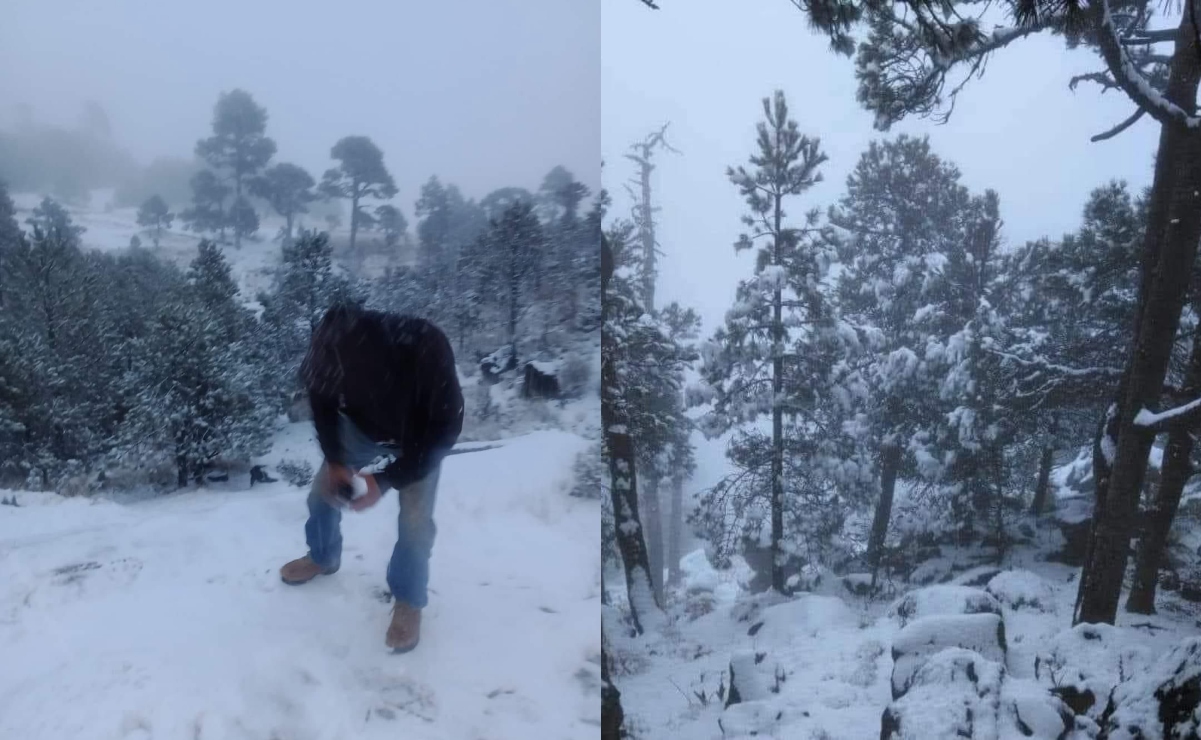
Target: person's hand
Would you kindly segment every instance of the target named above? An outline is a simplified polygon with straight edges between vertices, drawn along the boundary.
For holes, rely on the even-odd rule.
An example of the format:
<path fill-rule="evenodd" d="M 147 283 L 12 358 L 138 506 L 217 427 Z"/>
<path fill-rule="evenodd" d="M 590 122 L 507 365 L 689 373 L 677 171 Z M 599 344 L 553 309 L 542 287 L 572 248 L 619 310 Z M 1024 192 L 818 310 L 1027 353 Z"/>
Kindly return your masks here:
<path fill-rule="evenodd" d="M 334 463 L 327 463 L 327 480 L 324 492 L 324 496 L 327 502 L 336 507 L 340 508 L 347 505 L 347 499 L 339 493 L 346 487 L 353 488 L 354 472 L 345 466 Z"/>
<path fill-rule="evenodd" d="M 360 477 L 364 480 L 367 486 L 367 492 L 358 498 L 354 499 L 350 502 L 350 508 L 354 511 L 362 511 L 375 505 L 380 499 L 382 494 L 379 486 L 373 475 L 369 474 L 362 474 Z"/>

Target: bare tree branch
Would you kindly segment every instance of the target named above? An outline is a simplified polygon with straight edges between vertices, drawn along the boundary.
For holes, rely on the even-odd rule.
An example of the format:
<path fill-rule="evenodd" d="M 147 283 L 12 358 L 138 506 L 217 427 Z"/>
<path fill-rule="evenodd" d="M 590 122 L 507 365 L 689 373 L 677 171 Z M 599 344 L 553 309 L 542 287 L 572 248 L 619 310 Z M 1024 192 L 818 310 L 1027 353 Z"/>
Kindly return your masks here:
<path fill-rule="evenodd" d="M 1069 81 L 1069 89 L 1074 91 L 1079 83 L 1083 81 L 1096 83 L 1102 87 L 1102 93 L 1106 92 L 1111 89 L 1120 89 L 1119 85 L 1117 84 L 1107 70 L 1073 76 Z"/>
<path fill-rule="evenodd" d="M 1122 38 L 1120 43 L 1124 46 L 1131 46 L 1148 45 L 1156 43 L 1169 42 L 1175 39 L 1176 29 L 1161 29 L 1149 30 L 1138 31 L 1135 35 Z"/>
<path fill-rule="evenodd" d="M 1146 113 L 1145 109 L 1139 108 L 1129 117 L 1109 130 L 1091 137 L 1090 141 L 1095 143 L 1113 138 L 1132 126 L 1135 123 Z"/>

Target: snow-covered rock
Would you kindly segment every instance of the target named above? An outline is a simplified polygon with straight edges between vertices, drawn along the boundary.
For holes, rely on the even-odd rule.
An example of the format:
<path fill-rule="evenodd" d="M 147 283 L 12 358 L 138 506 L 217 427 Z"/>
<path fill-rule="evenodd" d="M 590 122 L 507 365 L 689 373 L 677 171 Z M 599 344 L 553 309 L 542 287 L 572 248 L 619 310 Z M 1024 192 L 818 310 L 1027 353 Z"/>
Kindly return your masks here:
<path fill-rule="evenodd" d="M 1006 570 L 992 578 L 988 583 L 985 590 L 1008 608 L 1016 610 L 1026 609 L 1041 612 L 1055 612 L 1054 593 L 1051 584 L 1036 574 L 1026 570 Z"/>
<path fill-rule="evenodd" d="M 935 558 L 926 561 L 917 566 L 909 575 L 908 579 L 909 583 L 923 586 L 938 583 L 943 583 L 951 578 L 953 571 L 952 563 L 948 560 L 941 558 Z"/>
<path fill-rule="evenodd" d="M 1201 638 L 1193 637 L 1167 652 L 1146 671 L 1139 673 L 1117 686 L 1102 719 L 1102 737 L 1108 740 L 1172 740 L 1201 737 Z"/>
<path fill-rule="evenodd" d="M 902 628 L 913 621 L 930 616 L 992 613 L 1001 616 L 1001 605 L 993 596 L 979 589 L 956 585 L 935 585 L 911 591 L 892 605 L 887 614 L 900 620 Z"/>
<path fill-rule="evenodd" d="M 892 694 L 894 699 L 903 696 L 915 682 L 915 677 L 932 656 L 950 648 L 971 650 L 1004 666 L 1007 651 L 1003 620 L 995 612 L 927 617 L 913 622 L 903 629 L 893 641 L 892 654 L 894 665 L 892 676 Z"/>
<path fill-rule="evenodd" d="M 979 652 L 950 647 L 932 656 L 913 674 L 909 690 L 886 709 L 881 720 L 881 740 L 959 740 L 966 737 L 975 740 L 998 740 L 997 730 L 1001 703 L 1001 688 L 1004 669 L 998 662 L 986 659 Z"/>
<path fill-rule="evenodd" d="M 753 702 L 768 699 L 779 690 L 780 667 L 768 659 L 767 652 L 740 651 L 731 657 L 729 665 L 728 683 L 729 687 L 726 702 L 727 707 L 743 702 Z"/>
<path fill-rule="evenodd" d="M 757 638 L 757 644 L 785 644 L 802 635 L 820 635 L 829 629 L 856 623 L 858 615 L 839 598 L 810 594 L 804 594 L 796 598 L 780 604 L 764 608 L 758 619 L 754 620 L 748 632 Z"/>
<path fill-rule="evenodd" d="M 786 718 L 786 709 L 781 701 L 772 699 L 744 702 L 727 707 L 717 721 L 723 737 L 732 740 L 750 737 L 776 737 L 775 730 L 781 726 Z"/>
<path fill-rule="evenodd" d="M 1098 719 L 1105 706 L 1107 698 L 1124 675 L 1144 669 L 1153 660 L 1144 649 L 1130 644 L 1120 628 L 1104 624 L 1082 624 L 1062 631 L 1048 639 L 1046 650 L 1035 659 L 1036 677 L 1053 685 L 1052 693 L 1064 700 L 1077 714 Z"/>

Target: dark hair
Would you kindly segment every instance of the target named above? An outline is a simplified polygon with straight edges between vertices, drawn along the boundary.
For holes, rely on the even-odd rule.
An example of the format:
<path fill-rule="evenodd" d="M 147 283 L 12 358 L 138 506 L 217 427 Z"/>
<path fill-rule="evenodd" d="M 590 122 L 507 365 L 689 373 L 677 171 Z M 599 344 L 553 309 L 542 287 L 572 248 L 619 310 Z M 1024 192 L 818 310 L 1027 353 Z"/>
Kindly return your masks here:
<path fill-rule="evenodd" d="M 309 349 L 300 369 L 300 375 L 302 382 L 310 391 L 336 388 L 344 376 L 339 350 L 341 342 L 355 326 L 364 313 L 356 303 L 340 302 L 329 308 L 312 334 Z"/>

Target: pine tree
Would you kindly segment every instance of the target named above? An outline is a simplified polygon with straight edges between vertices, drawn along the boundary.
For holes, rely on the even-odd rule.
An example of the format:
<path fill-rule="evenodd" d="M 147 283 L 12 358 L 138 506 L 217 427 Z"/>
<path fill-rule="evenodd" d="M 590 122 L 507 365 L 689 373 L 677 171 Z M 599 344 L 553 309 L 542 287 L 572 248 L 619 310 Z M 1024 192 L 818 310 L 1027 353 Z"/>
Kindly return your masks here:
<path fill-rule="evenodd" d="M 357 233 L 362 220 L 361 202 L 363 198 L 389 199 L 395 196 L 398 191 L 391 175 L 384 165 L 382 151 L 366 136 L 347 136 L 337 142 L 331 150 L 331 158 L 340 161 L 340 166 L 325 172 L 321 185 L 321 192 L 328 198 L 342 198 L 351 200 L 351 220 L 350 251 L 354 251 Z"/>
<path fill-rule="evenodd" d="M 276 152 L 275 142 L 265 135 L 267 116 L 265 109 L 257 104 L 249 94 L 242 90 L 236 89 L 230 92 L 221 94 L 215 107 L 212 125 L 213 135 L 196 143 L 196 154 L 211 167 L 224 174 L 232 181 L 235 204 L 239 211 L 234 222 L 235 246 L 240 248 L 242 236 L 247 235 L 246 228 L 252 219 L 244 211 L 254 209 L 243 199 L 245 187 L 267 164 Z M 253 220 L 257 230 L 257 213 Z"/>
<path fill-rule="evenodd" d="M 385 245 L 390 249 L 394 249 L 400 244 L 401 240 L 406 238 L 408 225 L 403 213 L 396 206 L 389 204 L 382 204 L 375 209 L 375 214 L 379 228 L 384 232 Z"/>
<path fill-rule="evenodd" d="M 231 205 L 228 214 L 228 223 L 235 236 L 235 245 L 240 245 L 243 238 L 252 236 L 259 228 L 260 223 L 258 215 L 246 197 L 238 196 Z"/>
<path fill-rule="evenodd" d="M 155 249 L 159 248 L 162 231 L 170 228 L 175 216 L 171 213 L 167 204 L 160 196 L 154 195 L 145 201 L 139 209 L 137 216 L 137 224 L 152 231 Z"/>
<path fill-rule="evenodd" d="M 292 243 L 294 222 L 297 216 L 308 212 L 308 204 L 318 197 L 314 191 L 315 181 L 309 173 L 298 165 L 287 163 L 279 163 L 265 170 L 261 176 L 251 181 L 251 193 L 268 201 L 274 210 L 285 219 L 284 236 L 284 244 Z"/>
<path fill-rule="evenodd" d="M 955 167 L 932 153 L 927 140 L 901 136 L 894 141 L 872 142 L 847 180 L 847 193 L 830 212 L 831 239 L 839 246 L 844 267 L 839 283 L 839 303 L 842 316 L 866 341 L 866 346 L 836 367 L 835 390 L 842 413 L 855 422 L 850 428 L 857 446 L 873 460 L 877 493 L 875 512 L 868 542 L 867 561 L 872 574 L 877 572 L 888 532 L 896 481 L 906 469 L 932 479 L 943 474 L 936 437 L 941 407 L 930 399 L 938 397 L 939 370 L 925 361 L 927 343 L 942 340 L 962 326 L 947 305 L 950 297 L 942 272 L 954 253 L 963 248 L 971 199 Z"/>
<path fill-rule="evenodd" d="M 508 208 L 497 221 L 493 222 L 487 236 L 487 249 L 495 258 L 495 273 L 491 276 L 496 279 L 498 301 L 503 310 L 507 341 L 514 357 L 518 357 L 518 325 L 536 292 L 535 281 L 541 266 L 546 244 L 542 226 L 529 202 L 517 202 Z"/>
<path fill-rule="evenodd" d="M 35 229 L 39 229 L 47 235 L 57 233 L 74 243 L 78 244 L 80 236 L 87 230 L 83 227 L 75 225 L 68 212 L 63 206 L 53 199 L 46 197 L 33 210 L 30 217 L 26 219 L 26 224 Z"/>
<path fill-rule="evenodd" d="M 656 602 L 638 508 L 636 452 L 630 432 L 629 407 L 622 383 L 632 375 L 625 366 L 627 336 L 618 326 L 635 323 L 630 318 L 642 315 L 642 310 L 626 296 L 610 290 L 615 268 L 614 255 L 602 235 L 602 306 L 605 328 L 602 332 L 602 426 L 604 437 L 603 453 L 608 461 L 615 536 L 624 566 L 631 617 L 635 632 L 640 634 L 653 629 L 661 618 L 662 605 Z"/>
<path fill-rule="evenodd" d="M 1115 12 L 1107 1 L 1085 4 L 1023 0 L 1006 8 L 1012 27 L 983 32 L 979 15 L 960 1 L 937 5 L 916 0 L 901 8 L 850 0 L 836 4 L 802 3 L 813 25 L 829 35 L 834 49 L 847 55 L 857 52 L 858 99 L 876 114 L 877 126 L 884 129 L 909 114 L 949 116 L 947 107 L 992 54 L 1040 31 L 1049 30 L 1097 51 L 1105 68 L 1071 79 L 1072 86 L 1084 80 L 1123 92 L 1137 108 L 1131 116 L 1093 140 L 1115 137 L 1148 114 L 1161 128 L 1141 250 L 1137 319 L 1122 373 L 1096 435 L 1094 465 L 1097 504 L 1088 554 L 1081 577 L 1081 600 L 1074 622 L 1115 622 L 1147 466 L 1155 435 L 1135 421 L 1144 409 L 1156 406 L 1163 392 L 1201 234 L 1201 139 L 1192 133 L 1201 123 L 1195 111 L 1201 72 L 1201 47 L 1191 6 L 1165 6 L 1155 11 Z M 1158 44 L 1175 43 L 1168 53 L 1156 53 Z M 856 45 L 855 33 L 866 29 L 866 39 Z"/>
<path fill-rule="evenodd" d="M 818 214 L 810 213 L 803 228 L 787 225 L 784 206 L 787 199 L 803 193 L 821 179 L 817 169 L 826 161 L 818 140 L 801 134 L 797 122 L 791 119 L 784 94 L 779 91 L 762 101 L 765 120 L 757 125 L 757 152 L 749 158 L 752 169 L 730 167 L 727 174 L 750 208 L 743 221 L 754 232 L 742 235 L 734 248 L 739 251 L 753 249 L 755 241 L 765 236 L 769 242 L 756 253 L 755 278 L 738 283 L 736 307 L 728 313 L 725 327 L 716 333 L 701 372 L 715 395 L 708 423 L 708 433 L 720 433 L 769 413 L 772 420 L 768 454 L 741 458 L 742 464 L 765 461 L 771 472 L 742 478 L 752 484 L 743 496 L 768 499 L 773 589 L 785 589 L 784 567 L 785 418 L 812 407 L 813 384 L 809 364 L 810 353 L 796 342 L 808 343 L 809 326 L 815 327 L 826 318 L 819 286 L 827 257 L 813 236 Z M 797 382 L 786 385 L 788 375 Z"/>
<path fill-rule="evenodd" d="M 192 206 L 179 214 L 181 220 L 194 232 L 205 234 L 219 234 L 223 242 L 225 230 L 229 223 L 229 217 L 226 210 L 226 199 L 230 194 L 230 188 L 223 184 L 212 171 L 202 170 L 191 177 L 190 184 L 192 191 Z"/>

